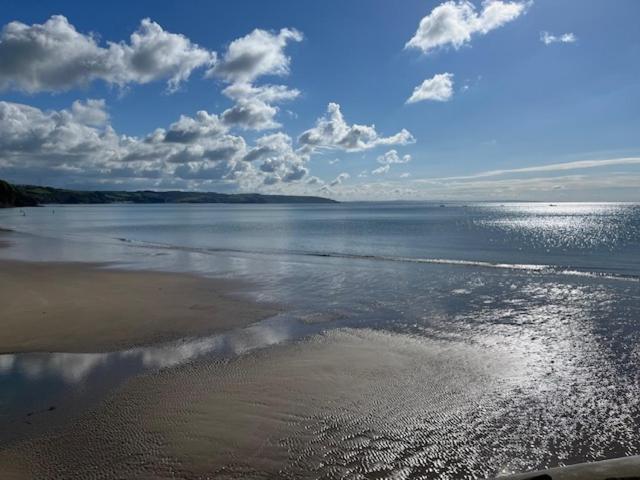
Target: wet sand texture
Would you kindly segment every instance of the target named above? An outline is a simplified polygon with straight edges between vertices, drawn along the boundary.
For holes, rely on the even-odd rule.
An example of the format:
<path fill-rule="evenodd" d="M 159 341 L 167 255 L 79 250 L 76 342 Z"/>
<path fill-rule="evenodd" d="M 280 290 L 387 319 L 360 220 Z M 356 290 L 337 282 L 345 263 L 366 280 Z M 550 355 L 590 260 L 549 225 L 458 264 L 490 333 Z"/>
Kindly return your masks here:
<path fill-rule="evenodd" d="M 0 470 L 10 465 L 15 478 L 41 477 L 52 478 L 294 478 L 383 478 L 393 470 L 429 468 L 435 462 L 456 464 L 480 453 L 467 446 L 459 449 L 466 440 L 451 428 L 474 417 L 482 386 L 502 368 L 500 362 L 473 349 L 366 330 L 339 330 L 296 344 L 270 348 L 223 363 L 202 361 L 131 380 L 100 408 L 65 431 L 13 447 L 0 454 Z M 434 441 L 429 448 L 424 448 L 431 435 Z"/>
<path fill-rule="evenodd" d="M 272 315 L 277 311 L 274 307 L 259 305 L 230 294 L 244 286 L 237 282 L 207 279 L 185 274 L 113 270 L 85 264 L 16 262 L 1 260 L 0 265 L 0 353 L 53 351 L 66 352 L 90 352 L 109 351 L 191 336 L 212 334 L 244 326 Z"/>

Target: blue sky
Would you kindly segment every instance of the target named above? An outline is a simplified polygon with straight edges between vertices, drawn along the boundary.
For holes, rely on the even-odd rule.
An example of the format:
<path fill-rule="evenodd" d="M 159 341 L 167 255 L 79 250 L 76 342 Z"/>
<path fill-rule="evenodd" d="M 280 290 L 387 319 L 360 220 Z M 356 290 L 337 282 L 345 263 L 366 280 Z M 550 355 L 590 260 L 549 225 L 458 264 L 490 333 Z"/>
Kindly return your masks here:
<path fill-rule="evenodd" d="M 554 0 L 465 2 L 419 1 L 232 1 L 44 2 L 7 0 L 0 14 L 0 107 L 0 177 L 23 183 L 42 183 L 80 188 L 139 188 L 277 192 L 325 195 L 342 199 L 455 199 L 640 200 L 640 15 L 639 1 Z M 130 37 L 136 30 L 143 42 L 137 46 Z M 156 57 L 150 49 L 168 48 Z M 342 133 L 327 134 L 338 126 Z"/>

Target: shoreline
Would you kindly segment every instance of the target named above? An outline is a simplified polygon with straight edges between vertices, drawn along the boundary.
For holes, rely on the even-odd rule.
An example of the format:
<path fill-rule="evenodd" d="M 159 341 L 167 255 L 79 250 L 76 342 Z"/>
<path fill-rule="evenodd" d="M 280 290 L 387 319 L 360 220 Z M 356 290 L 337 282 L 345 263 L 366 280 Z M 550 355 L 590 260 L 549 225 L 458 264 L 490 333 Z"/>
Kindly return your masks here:
<path fill-rule="evenodd" d="M 104 269 L 105 264 L 85 263 L 34 262 L 0 259 L 0 303 L 3 307 L 3 319 L 0 323 L 3 333 L 0 343 L 0 354 L 36 352 L 65 352 L 74 353 L 107 352 L 192 337 L 216 334 L 249 325 L 280 312 L 279 308 L 238 297 L 236 293 L 248 285 L 236 280 L 206 278 L 192 274 L 136 270 Z"/>

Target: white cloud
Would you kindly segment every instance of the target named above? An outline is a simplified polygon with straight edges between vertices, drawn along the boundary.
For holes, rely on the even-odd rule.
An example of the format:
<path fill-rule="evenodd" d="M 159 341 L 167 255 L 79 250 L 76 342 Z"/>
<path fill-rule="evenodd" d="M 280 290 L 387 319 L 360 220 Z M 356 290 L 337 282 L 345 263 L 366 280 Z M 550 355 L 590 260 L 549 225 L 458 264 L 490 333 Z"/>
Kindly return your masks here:
<path fill-rule="evenodd" d="M 225 123 L 230 126 L 237 126 L 244 129 L 262 130 L 278 128 L 280 124 L 274 120 L 278 110 L 272 105 L 256 99 L 249 99 L 245 100 L 240 100 L 232 107 L 223 112 L 222 118 Z"/>
<path fill-rule="evenodd" d="M 242 136 L 230 134 L 224 121 L 216 115 L 202 110 L 192 117 L 183 115 L 166 129 L 159 128 L 142 138 L 117 134 L 108 122 L 105 103 L 100 100 L 89 100 L 85 102 L 75 102 L 69 110 L 45 111 L 22 104 L 0 101 L 0 172 L 15 178 L 32 178 L 36 176 L 45 181 L 62 177 L 68 182 L 124 184 L 128 186 L 196 188 L 229 185 L 245 190 L 256 190 L 264 186 L 301 181 L 308 175 L 308 155 L 294 151 L 291 138 L 282 132 L 259 138 L 251 148 Z"/>
<path fill-rule="evenodd" d="M 303 147 L 309 151 L 319 148 L 338 149 L 348 151 L 359 151 L 385 145 L 405 145 L 416 141 L 409 131 L 403 129 L 394 135 L 387 137 L 381 137 L 377 132 L 374 125 L 369 126 L 356 124 L 348 125 L 344 119 L 340 107 L 337 103 L 329 103 L 326 116 L 318 119 L 314 127 L 304 132 L 299 136 L 298 141 Z"/>
<path fill-rule="evenodd" d="M 411 174 L 406 172 L 399 175 L 400 178 L 408 178 L 412 175 Z"/>
<path fill-rule="evenodd" d="M 377 168 L 372 170 L 371 173 L 375 175 L 380 175 L 388 173 L 390 169 L 390 165 L 388 163 Z"/>
<path fill-rule="evenodd" d="M 342 183 L 350 178 L 350 174 L 345 172 L 343 172 L 338 175 L 334 180 L 330 182 L 330 186 L 333 187 L 342 184 Z"/>
<path fill-rule="evenodd" d="M 243 129 L 262 130 L 281 127 L 275 118 L 279 110 L 274 104 L 293 100 L 300 95 L 299 90 L 289 88 L 283 85 L 268 85 L 256 86 L 252 82 L 265 75 L 288 75 L 290 66 L 290 58 L 283 52 L 289 41 L 302 41 L 302 34 L 296 30 L 283 29 L 277 34 L 263 30 L 257 29 L 249 34 L 231 42 L 221 61 L 208 71 L 206 75 L 219 77 L 230 84 L 221 93 L 235 101 L 235 105 L 223 112 L 222 119 L 228 126 L 236 126 Z"/>
<path fill-rule="evenodd" d="M 453 74 L 449 73 L 443 73 L 441 74 L 436 74 L 434 77 L 424 80 L 422 84 L 416 87 L 410 97 L 406 102 L 408 104 L 426 100 L 445 102 L 449 100 L 453 94 Z"/>
<path fill-rule="evenodd" d="M 167 32 L 159 25 L 149 19 L 144 19 L 137 30 L 131 35 L 129 43 L 108 41 L 106 46 L 100 46 L 95 36 L 81 33 L 62 15 L 55 15 L 42 24 L 28 25 L 14 21 L 4 26 L 0 35 L 0 90 L 15 89 L 31 93 L 43 91 L 65 91 L 75 87 L 82 87 L 95 80 L 102 80 L 110 84 L 122 87 L 135 83 L 147 83 L 162 79 L 167 81 L 169 90 L 174 90 L 198 68 L 212 65 L 216 58 L 215 52 L 208 51 L 193 43 L 183 35 Z"/>
<path fill-rule="evenodd" d="M 315 176 L 312 176 L 308 178 L 306 182 L 307 185 L 323 185 L 324 183 L 321 179 Z"/>
<path fill-rule="evenodd" d="M 73 102 L 71 110 L 74 119 L 80 123 L 92 126 L 99 126 L 106 125 L 109 119 L 109 115 L 106 109 L 106 105 L 104 99 L 87 99 L 84 103 L 77 100 Z"/>
<path fill-rule="evenodd" d="M 244 129 L 262 130 L 278 128 L 282 126 L 274 119 L 279 110 L 274 104 L 295 99 L 300 95 L 300 91 L 296 89 L 290 89 L 283 85 L 270 85 L 256 86 L 249 83 L 235 83 L 226 87 L 222 93 L 237 102 L 234 106 L 223 112 L 222 117 L 225 123 L 230 126 L 237 126 Z"/>
<path fill-rule="evenodd" d="M 290 59 L 283 54 L 287 42 L 302 40 L 302 35 L 295 30 L 283 29 L 277 34 L 257 30 L 231 43 L 218 69 L 209 73 L 219 74 L 228 84 L 222 92 L 235 103 L 219 115 L 200 110 L 194 117 L 183 115 L 166 129 L 159 128 L 142 138 L 117 134 L 111 126 L 104 100 L 75 101 L 69 110 L 43 111 L 26 105 L 0 102 L 0 170 L 17 177 L 29 177 L 28 171 L 37 172 L 39 179 L 60 177 L 96 183 L 160 186 L 184 188 L 233 185 L 242 189 L 278 188 L 279 184 L 298 182 L 308 177 L 309 152 L 294 150 L 292 138 L 282 132 L 258 138 L 251 147 L 242 136 L 229 133 L 234 129 L 265 130 L 281 126 L 275 120 L 278 103 L 298 98 L 300 91 L 281 85 L 256 85 L 252 82 L 267 74 L 286 75 L 289 70 Z M 36 54 L 27 65 L 39 74 L 29 77 L 29 84 L 9 71 L 0 72 L 0 84 L 30 91 L 67 89 L 99 78 L 123 87 L 134 80 L 143 83 L 152 79 L 153 75 L 166 78 L 172 88 L 188 77 L 192 67 L 203 62 L 212 65 L 216 55 L 192 44 L 183 36 L 166 33 L 155 23 L 144 19 L 139 30 L 132 35 L 130 45 L 110 43 L 103 49 L 92 36 L 80 34 L 64 17 L 57 16 L 42 25 L 10 24 L 13 37 L 5 29 L 0 46 L 0 59 L 17 49 L 16 30 L 34 44 L 49 42 L 52 37 L 58 40 L 56 47 L 64 50 L 66 42 L 81 52 L 71 49 L 65 68 L 73 69 L 73 65 L 88 62 L 92 68 L 79 73 L 67 72 L 63 83 L 53 65 L 44 64 Z M 185 52 L 206 55 L 192 64 L 183 56 Z"/>
<path fill-rule="evenodd" d="M 487 0 L 482 3 L 482 8 L 479 13 L 473 4 L 465 0 L 459 1 L 447 1 L 434 8 L 431 13 L 422 19 L 415 34 L 406 44 L 404 48 L 415 48 L 420 50 L 424 53 L 449 45 L 457 49 L 471 41 L 472 35 L 483 35 L 515 19 L 525 12 L 527 4 L 522 2 L 507 2 L 499 0 Z"/>
<path fill-rule="evenodd" d="M 512 169 L 494 170 L 482 172 L 473 175 L 453 177 L 445 177 L 438 180 L 460 180 L 481 178 L 513 174 L 540 172 L 551 172 L 571 170 L 597 168 L 613 166 L 632 165 L 640 165 L 640 157 L 625 157 L 623 158 L 593 160 L 585 160 L 527 167 Z"/>
<path fill-rule="evenodd" d="M 577 37 L 572 33 L 565 33 L 561 35 L 557 36 L 549 33 L 549 32 L 544 31 L 540 33 L 540 39 L 545 45 L 549 45 L 555 43 L 573 43 L 577 41 Z"/>
<path fill-rule="evenodd" d="M 164 135 L 164 141 L 178 143 L 191 143 L 196 142 L 204 138 L 211 138 L 219 136 L 227 131 L 226 127 L 215 114 L 210 114 L 205 111 L 198 111 L 194 118 L 183 115 L 180 116 L 179 120 L 171 124 L 169 128 Z"/>
<path fill-rule="evenodd" d="M 410 162 L 412 158 L 411 155 L 407 154 L 401 157 L 400 157 L 395 149 L 392 149 L 384 154 L 377 158 L 377 162 L 382 165 L 401 164 L 405 164 Z"/>
<path fill-rule="evenodd" d="M 268 175 L 264 183 L 271 184 L 276 183 L 281 181 L 288 182 L 300 180 L 308 174 L 308 170 L 305 165 L 309 157 L 294 151 L 292 145 L 292 139 L 287 135 L 281 132 L 264 136 L 256 141 L 256 146 L 245 154 L 244 160 L 249 162 L 262 161 L 260 170 Z"/>
<path fill-rule="evenodd" d="M 271 85 L 255 86 L 249 83 L 240 82 L 232 84 L 225 88 L 221 93 L 234 100 L 246 100 L 250 99 L 257 100 L 267 103 L 277 103 L 296 99 L 300 95 L 300 91 L 296 89 L 290 89 L 283 85 Z"/>
<path fill-rule="evenodd" d="M 265 30 L 257 29 L 244 37 L 234 40 L 229 46 L 221 61 L 208 71 L 208 75 L 215 75 L 231 83 L 244 82 L 251 82 L 260 76 L 267 75 L 285 75 L 289 73 L 290 59 L 283 50 L 290 41 L 298 42 L 303 40 L 303 34 L 296 30 L 284 28 L 277 34 Z"/>
<path fill-rule="evenodd" d="M 391 165 L 398 164 L 405 164 L 411 162 L 411 155 L 407 154 L 402 157 L 400 157 L 395 149 L 393 149 L 378 157 L 377 161 L 381 166 L 371 171 L 372 174 L 377 175 L 385 174 L 389 172 Z"/>

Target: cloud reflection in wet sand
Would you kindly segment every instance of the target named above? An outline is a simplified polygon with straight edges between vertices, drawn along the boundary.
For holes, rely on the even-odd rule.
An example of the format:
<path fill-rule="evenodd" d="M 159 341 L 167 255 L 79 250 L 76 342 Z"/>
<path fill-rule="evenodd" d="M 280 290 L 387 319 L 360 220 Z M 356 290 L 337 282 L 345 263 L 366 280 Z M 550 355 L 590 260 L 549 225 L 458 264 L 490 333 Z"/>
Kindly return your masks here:
<path fill-rule="evenodd" d="M 21 375 L 31 380 L 42 380 L 48 378 L 58 378 L 67 383 L 80 383 L 101 367 L 118 368 L 119 364 L 127 363 L 129 370 L 136 371 L 169 367 L 188 362 L 200 356 L 207 355 L 232 356 L 286 341 L 311 333 L 320 331 L 324 326 L 317 322 L 307 324 L 301 319 L 291 315 L 278 315 L 243 329 L 210 337 L 188 340 L 157 346 L 142 347 L 109 353 L 37 353 L 0 355 L 0 375 L 14 373 Z"/>

